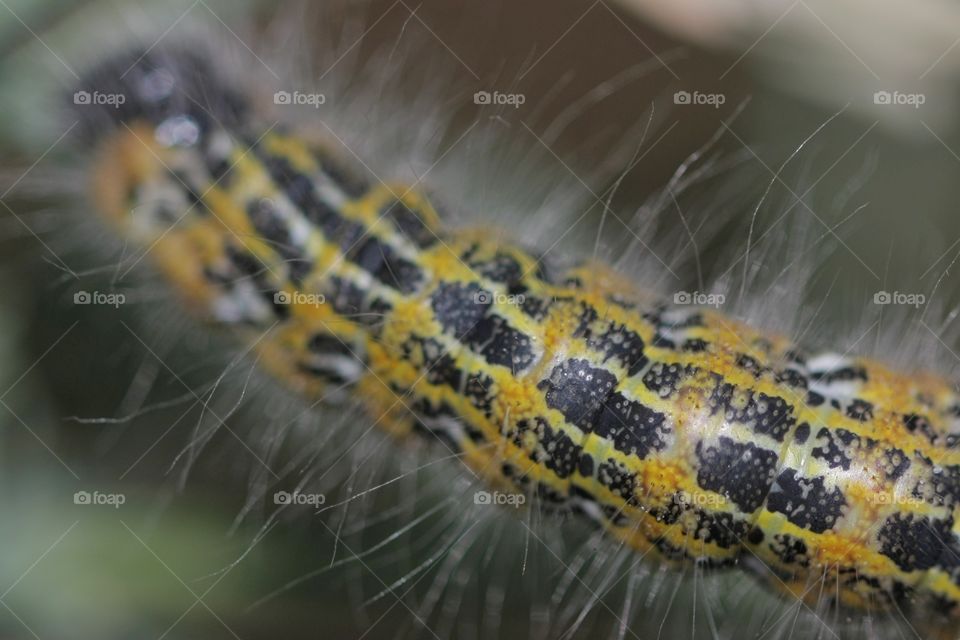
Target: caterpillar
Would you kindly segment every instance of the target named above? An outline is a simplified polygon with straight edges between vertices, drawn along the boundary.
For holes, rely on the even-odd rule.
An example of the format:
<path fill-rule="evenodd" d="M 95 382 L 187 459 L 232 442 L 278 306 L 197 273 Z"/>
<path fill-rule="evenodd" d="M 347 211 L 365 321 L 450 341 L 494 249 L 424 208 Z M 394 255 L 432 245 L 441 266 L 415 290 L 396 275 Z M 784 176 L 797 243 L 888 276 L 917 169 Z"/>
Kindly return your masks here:
<path fill-rule="evenodd" d="M 851 611 L 904 611 L 928 632 L 955 638 L 960 594 L 960 548 L 954 519 L 960 487 L 960 400 L 951 382 L 931 374 L 900 374 L 873 360 L 830 352 L 811 352 L 782 336 L 764 333 L 716 310 L 661 299 L 596 260 L 566 265 L 533 249 L 500 241 L 488 230 L 451 229 L 422 187 L 365 180 L 330 145 L 257 120 L 242 93 L 222 84 L 215 67 L 188 51 L 149 50 L 114 60 L 87 74 L 77 91 L 126 97 L 122 104 L 77 109 L 93 144 L 89 177 L 95 208 L 126 240 L 141 248 L 195 313 L 231 330 L 258 354 L 260 364 L 296 393 L 312 400 L 342 389 L 361 399 L 375 425 L 400 440 L 419 439 L 450 453 L 490 491 L 534 497 L 547 509 L 576 513 L 637 552 L 680 568 L 740 569 L 813 606 L 828 599 Z"/>

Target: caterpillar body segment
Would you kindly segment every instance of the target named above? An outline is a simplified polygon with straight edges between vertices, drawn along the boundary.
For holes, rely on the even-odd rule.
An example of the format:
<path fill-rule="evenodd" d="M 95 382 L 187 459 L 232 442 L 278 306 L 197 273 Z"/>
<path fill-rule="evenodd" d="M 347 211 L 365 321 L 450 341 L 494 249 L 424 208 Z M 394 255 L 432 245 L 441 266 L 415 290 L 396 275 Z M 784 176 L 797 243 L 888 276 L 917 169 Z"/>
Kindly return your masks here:
<path fill-rule="evenodd" d="M 141 57 L 123 80 L 111 65 L 91 74 L 92 81 L 119 84 L 129 99 L 99 136 L 92 180 L 96 208 L 157 266 L 196 311 L 218 324 L 231 327 L 258 352 L 265 366 L 306 397 L 319 398 L 340 391 L 362 402 L 375 425 L 401 437 L 418 437 L 449 449 L 484 482 L 538 495 L 543 501 L 584 515 L 636 549 L 667 561 L 744 569 L 812 604 L 829 595 L 845 606 L 861 609 L 901 609 L 958 620 L 960 597 L 960 399 L 951 383 L 932 375 L 901 375 L 872 360 L 830 353 L 810 353 L 784 337 L 764 334 L 715 310 L 661 300 L 595 262 L 563 268 L 486 230 L 448 230 L 421 187 L 382 183 L 347 169 L 337 154 L 277 126 L 258 126 L 235 97 L 213 105 L 188 92 L 215 93 L 216 79 L 204 63 L 151 53 Z"/>

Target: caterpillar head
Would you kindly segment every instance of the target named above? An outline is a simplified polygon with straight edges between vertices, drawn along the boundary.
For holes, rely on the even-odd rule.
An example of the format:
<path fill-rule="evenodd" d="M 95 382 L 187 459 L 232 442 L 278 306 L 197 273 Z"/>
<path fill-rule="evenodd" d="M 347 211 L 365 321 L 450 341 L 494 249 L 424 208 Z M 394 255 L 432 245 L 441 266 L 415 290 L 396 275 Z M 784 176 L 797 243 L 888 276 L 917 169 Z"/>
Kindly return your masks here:
<path fill-rule="evenodd" d="M 129 239 L 149 250 L 169 274 L 193 291 L 201 287 L 196 252 L 185 251 L 187 233 L 200 233 L 196 225 L 209 215 L 202 195 L 212 190 L 229 166 L 232 150 L 244 136 L 241 130 L 249 111 L 248 103 L 225 79 L 221 67 L 195 49 L 159 49 L 137 50 L 112 58 L 87 72 L 71 97 L 73 110 L 80 118 L 82 143 L 97 147 L 89 168 L 92 199 L 96 210 Z"/>
<path fill-rule="evenodd" d="M 123 55 L 111 57 L 86 73 L 68 98 L 75 113 L 82 123 L 82 132 L 87 140 L 94 140 L 118 127 L 132 128 L 144 125 L 154 130 L 155 137 L 163 146 L 196 144 L 218 129 L 233 130 L 243 121 L 249 109 L 247 101 L 223 77 L 202 49 L 181 47 L 168 49 L 157 48 L 144 50 L 138 49 Z"/>

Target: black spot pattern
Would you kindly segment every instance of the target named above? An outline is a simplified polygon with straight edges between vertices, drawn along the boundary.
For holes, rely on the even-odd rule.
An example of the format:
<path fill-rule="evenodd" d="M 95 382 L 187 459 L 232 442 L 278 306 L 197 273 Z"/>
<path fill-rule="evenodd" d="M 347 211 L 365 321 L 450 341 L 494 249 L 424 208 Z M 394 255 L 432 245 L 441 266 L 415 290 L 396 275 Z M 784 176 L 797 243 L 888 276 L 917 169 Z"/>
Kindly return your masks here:
<path fill-rule="evenodd" d="M 761 366 L 758 360 L 753 357 L 746 354 L 737 354 L 736 366 L 752 374 L 754 377 L 759 378 L 767 369 Z"/>
<path fill-rule="evenodd" d="M 507 253 L 497 252 L 494 257 L 486 260 L 472 259 L 469 251 L 463 258 L 471 268 L 483 277 L 498 283 L 511 284 L 520 281 L 523 271 L 518 261 Z"/>
<path fill-rule="evenodd" d="M 938 437 L 930 422 L 926 416 L 915 414 L 908 414 L 903 417 L 904 425 L 909 432 L 914 433 L 918 432 L 923 435 L 929 440 L 933 445 Z"/>
<path fill-rule="evenodd" d="M 885 471 L 884 469 L 885 477 L 890 481 L 895 481 L 901 477 L 910 466 L 910 462 L 904 451 L 897 448 L 884 449 Z"/>
<path fill-rule="evenodd" d="M 629 400 L 619 392 L 612 392 L 604 403 L 594 424 L 594 433 L 611 441 L 615 449 L 623 453 L 644 459 L 653 451 L 660 451 L 667 447 L 667 436 L 671 431 L 664 414 L 656 411 L 638 402 Z"/>
<path fill-rule="evenodd" d="M 431 297 L 431 305 L 438 322 L 459 341 L 481 355 L 490 364 L 505 366 L 516 372 L 525 369 L 536 360 L 530 337 L 509 325 L 504 317 L 491 313 L 492 295 L 474 283 L 441 283 Z"/>
<path fill-rule="evenodd" d="M 847 416 L 861 422 L 867 422 L 873 418 L 873 404 L 860 399 L 854 399 L 847 407 L 846 412 Z"/>
<path fill-rule="evenodd" d="M 769 436 L 782 443 L 785 436 L 796 423 L 793 414 L 794 408 L 782 398 L 752 391 L 740 392 L 735 385 L 725 382 L 721 376 L 713 374 L 715 385 L 708 400 L 712 414 L 723 411 L 726 421 L 750 425 L 755 432 Z M 742 408 L 736 405 L 743 404 Z"/>
<path fill-rule="evenodd" d="M 640 503 L 636 496 L 636 490 L 638 482 L 636 474 L 631 472 L 620 462 L 609 459 L 599 465 L 597 475 L 598 482 L 607 488 L 613 493 L 623 499 L 631 506 L 638 507 Z"/>
<path fill-rule="evenodd" d="M 441 282 L 431 296 L 431 306 L 437 320 L 443 328 L 459 340 L 466 335 L 487 315 L 489 307 L 492 302 L 492 294 L 475 283 L 459 283 Z"/>
<path fill-rule="evenodd" d="M 817 433 L 816 438 L 822 444 L 812 450 L 812 456 L 825 461 L 833 469 L 839 468 L 850 470 L 851 458 L 850 453 L 860 442 L 859 436 L 845 429 L 840 428 L 833 430 L 823 427 Z"/>
<path fill-rule="evenodd" d="M 769 435 L 777 441 L 782 443 L 787 432 L 794 426 L 793 407 L 782 398 L 761 393 L 755 395 L 751 393 L 747 408 L 741 413 L 736 415 L 735 420 L 746 423 L 752 423 L 754 432 Z"/>
<path fill-rule="evenodd" d="M 552 428 L 544 417 L 537 416 L 532 424 L 527 420 L 521 420 L 516 423 L 516 429 L 506 433 L 518 447 L 525 448 L 524 441 L 524 436 L 531 431 L 535 434 L 538 446 L 529 452 L 530 459 L 538 463 L 543 463 L 548 468 L 555 472 L 558 477 L 565 478 L 569 476 L 577 465 L 580 459 L 581 447 L 562 431 Z"/>
<path fill-rule="evenodd" d="M 947 552 L 946 543 L 951 537 L 952 519 L 944 520 L 932 519 L 927 516 L 918 517 L 914 514 L 905 514 L 897 513 L 887 519 L 877 535 L 882 554 L 890 558 L 904 571 L 927 570 L 937 565 L 942 555 Z"/>
<path fill-rule="evenodd" d="M 682 382 L 697 372 L 697 368 L 690 365 L 683 365 L 675 363 L 658 363 L 652 365 L 642 379 L 643 384 L 651 391 L 658 394 L 662 398 L 668 398 L 674 394 Z"/>
<path fill-rule="evenodd" d="M 669 504 L 664 508 L 656 509 L 651 512 L 658 520 L 668 525 L 679 523 L 685 514 L 693 514 L 693 524 L 683 521 L 682 526 L 685 535 L 702 542 L 715 544 L 721 548 L 727 549 L 739 546 L 742 539 L 749 533 L 749 523 L 728 512 L 712 512 L 695 507 L 691 502 L 689 494 L 672 494 Z"/>
<path fill-rule="evenodd" d="M 802 389 L 808 389 L 809 381 L 807 377 L 794 369 L 788 368 L 777 373 L 775 378 L 778 383 L 785 384 L 793 388 Z"/>
<path fill-rule="evenodd" d="M 819 477 L 811 479 L 800 477 L 795 469 L 787 469 L 781 473 L 767 499 L 767 509 L 772 512 L 783 513 L 789 521 L 801 528 L 807 528 L 816 533 L 822 533 L 832 527 L 842 514 L 846 501 L 838 487 L 828 491 L 825 487 L 823 478 Z"/>
<path fill-rule="evenodd" d="M 586 307 L 581 315 L 580 324 L 573 336 L 584 338 L 588 347 L 605 354 L 604 362 L 613 359 L 626 369 L 629 377 L 635 375 L 647 365 L 648 360 L 644 354 L 644 340 L 634 331 L 627 329 L 625 325 L 612 322 L 598 322 L 598 313 L 591 307 Z M 603 328 L 599 330 L 595 329 L 598 324 L 602 324 Z"/>
<path fill-rule="evenodd" d="M 592 455 L 582 451 L 578 463 L 577 471 L 581 475 L 588 478 L 593 477 L 595 469 L 595 465 Z"/>
<path fill-rule="evenodd" d="M 913 496 L 936 506 L 946 506 L 951 508 L 960 503 L 960 466 L 956 465 L 938 466 L 933 464 L 931 460 L 915 452 L 915 462 L 923 467 L 925 477 L 919 480 L 915 485 L 912 492 Z"/>
<path fill-rule="evenodd" d="M 701 540 L 706 543 L 712 543 L 722 548 L 728 549 L 737 547 L 741 544 L 741 540 L 748 534 L 749 523 L 744 520 L 738 518 L 733 514 L 725 512 L 712 512 L 696 509 L 697 519 L 697 525 L 693 535 L 694 540 Z"/>
<path fill-rule="evenodd" d="M 537 388 L 545 392 L 545 399 L 548 406 L 561 412 L 567 421 L 577 426 L 586 432 L 592 431 L 595 417 L 617 382 L 614 375 L 605 370 L 592 367 L 586 359 L 570 359 L 554 367 L 549 377 L 539 383 Z"/>
<path fill-rule="evenodd" d="M 652 346 L 663 349 L 676 349 L 676 344 L 674 341 L 658 331 L 655 334 L 652 342 Z"/>
<path fill-rule="evenodd" d="M 765 537 L 763 530 L 759 527 L 754 526 L 750 531 L 748 535 L 747 541 L 752 545 L 756 546 L 760 544 L 764 541 Z"/>
<path fill-rule="evenodd" d="M 773 482 L 777 459 L 777 454 L 750 443 L 739 443 L 727 437 L 720 437 L 715 446 L 705 446 L 703 442 L 697 442 L 696 453 L 699 463 L 697 478 L 698 485 L 704 489 L 718 493 L 735 503 L 743 512 L 751 513 L 761 506 Z"/>
<path fill-rule="evenodd" d="M 518 298 L 521 310 L 524 313 L 535 320 L 540 321 L 544 319 L 551 306 L 553 301 L 531 295 L 525 292 L 525 288 L 517 285 L 512 285 L 508 291 L 508 295 L 518 296 L 522 295 L 522 298 Z"/>
<path fill-rule="evenodd" d="M 444 351 L 442 344 L 430 338 L 414 338 L 414 345 L 420 348 L 423 361 L 423 365 L 426 369 L 425 378 L 430 384 L 445 385 L 468 398 L 473 406 L 480 410 L 489 418 L 492 414 L 492 409 L 494 381 L 487 375 L 481 372 L 466 372 L 457 366 L 454 358 Z"/>
<path fill-rule="evenodd" d="M 828 385 L 837 382 L 859 380 L 865 382 L 868 380 L 865 368 L 860 366 L 853 367 L 851 366 L 830 370 L 814 371 L 810 372 L 810 377 L 814 380 Z"/>
<path fill-rule="evenodd" d="M 803 540 L 788 534 L 774 534 L 772 542 L 768 545 L 770 549 L 784 565 L 790 566 L 795 564 L 804 568 L 809 567 L 810 561 L 808 554 L 808 548 L 806 544 Z"/>

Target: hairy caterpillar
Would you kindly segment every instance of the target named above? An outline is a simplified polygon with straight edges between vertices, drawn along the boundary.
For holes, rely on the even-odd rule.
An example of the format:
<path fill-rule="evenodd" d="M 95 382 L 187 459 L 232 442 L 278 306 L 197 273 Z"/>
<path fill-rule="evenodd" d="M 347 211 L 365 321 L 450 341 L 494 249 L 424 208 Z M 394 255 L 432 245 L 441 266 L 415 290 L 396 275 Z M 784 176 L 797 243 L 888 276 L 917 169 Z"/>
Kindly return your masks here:
<path fill-rule="evenodd" d="M 441 441 L 493 488 L 539 496 L 546 503 L 577 510 L 635 548 L 680 564 L 743 567 L 813 603 L 829 597 L 853 608 L 911 608 L 914 617 L 955 615 L 957 566 L 953 525 L 957 471 L 953 426 L 958 403 L 951 385 L 936 377 L 902 377 L 873 362 L 831 354 L 808 354 L 781 337 L 763 335 L 717 312 L 673 306 L 640 291 L 598 263 L 554 268 L 526 249 L 493 241 L 489 233 L 447 230 L 426 197 L 413 188 L 356 181 L 330 150 L 269 127 L 251 128 L 243 98 L 217 83 L 216 73 L 188 55 L 151 52 L 99 69 L 80 88 L 129 98 L 116 109 L 80 110 L 102 139 L 93 175 L 98 208 L 119 226 L 124 236 L 142 246 L 195 308 L 254 342 L 264 365 L 304 396 L 319 397 L 334 387 L 353 385 L 381 426 L 401 437 L 413 432 Z M 196 95 L 216 95 L 216 110 Z"/>

